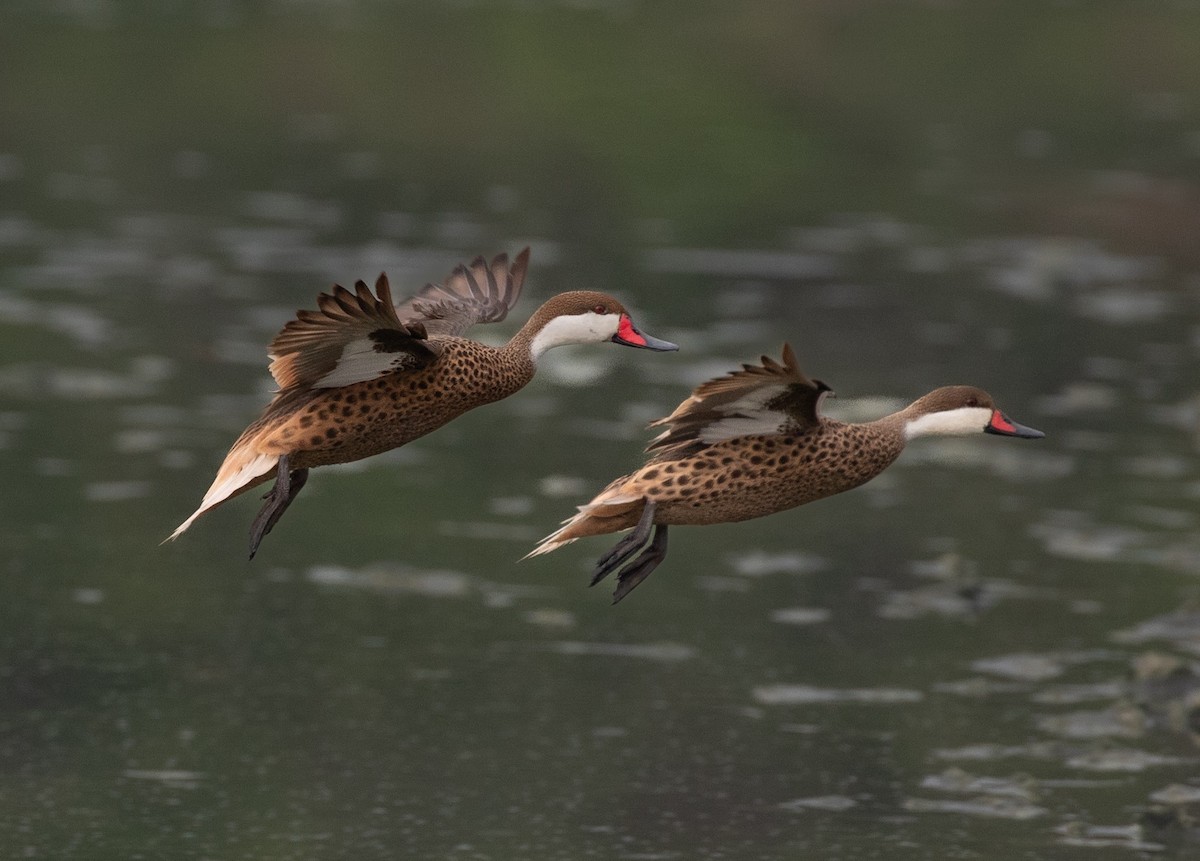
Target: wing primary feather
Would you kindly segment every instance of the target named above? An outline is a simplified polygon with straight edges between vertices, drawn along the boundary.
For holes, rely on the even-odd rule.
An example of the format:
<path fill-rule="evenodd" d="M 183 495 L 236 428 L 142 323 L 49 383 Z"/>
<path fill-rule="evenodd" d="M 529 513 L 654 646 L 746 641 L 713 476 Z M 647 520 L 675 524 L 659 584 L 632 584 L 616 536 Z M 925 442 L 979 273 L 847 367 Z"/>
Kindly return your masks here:
<path fill-rule="evenodd" d="M 334 298 L 340 308 L 348 317 L 352 317 L 360 310 L 357 297 L 347 289 L 339 286 L 335 291 Z"/>
<path fill-rule="evenodd" d="M 377 302 L 366 282 L 360 279 L 356 281 L 355 286 L 357 295 L 356 298 L 359 306 L 365 313 L 370 313 L 378 307 Z"/>
<path fill-rule="evenodd" d="M 510 309 L 519 298 L 527 273 L 531 250 L 527 245 L 517 256 L 508 270 L 505 306 Z M 503 255 L 505 264 L 508 256 Z"/>
<path fill-rule="evenodd" d="M 481 287 L 476 277 L 476 272 L 481 269 L 486 269 L 487 265 L 485 259 L 481 256 L 477 256 L 464 271 L 470 289 L 473 297 L 477 302 L 486 303 L 489 301 L 490 297 Z"/>
<path fill-rule="evenodd" d="M 333 296 L 328 293 L 319 293 L 317 299 L 318 313 L 315 315 L 318 319 L 323 316 L 336 316 L 340 315 L 341 310 Z M 340 289 L 340 285 L 335 285 L 334 290 Z"/>
<path fill-rule="evenodd" d="M 784 342 L 782 353 L 785 365 L 792 370 L 799 373 L 798 363 L 792 347 L 790 343 Z"/>
<path fill-rule="evenodd" d="M 377 295 L 362 279 L 355 282 L 353 292 L 336 283 L 330 292 L 317 295 L 318 311 L 301 310 L 282 329 L 270 345 L 271 372 L 283 391 L 300 387 L 324 387 L 349 384 L 398 369 L 419 366 L 432 360 L 436 353 L 427 345 L 425 328 L 419 325 L 407 326 L 401 322 L 391 301 L 390 288 L 384 273 L 376 281 Z M 381 344 L 387 353 L 406 353 L 407 357 L 401 360 L 372 357 Z"/>
<path fill-rule="evenodd" d="M 503 253 L 495 256 L 490 263 L 482 256 L 477 256 L 467 264 L 458 264 L 441 284 L 429 283 L 414 295 L 396 304 L 397 317 L 406 323 L 423 322 L 430 337 L 461 336 L 468 328 L 478 323 L 491 323 L 503 320 L 518 297 L 528 263 L 529 251 L 526 247 L 509 267 L 509 257 Z"/>
<path fill-rule="evenodd" d="M 776 432 L 777 428 L 789 426 L 802 433 L 820 422 L 817 410 L 819 399 L 828 386 L 811 380 L 800 371 L 791 346 L 785 343 L 782 352 L 782 361 L 763 355 L 758 365 L 742 363 L 740 370 L 703 382 L 670 414 L 651 423 L 651 427 L 666 427 L 649 443 L 647 451 L 658 450 L 656 457 L 670 458 L 732 437 Z"/>
<path fill-rule="evenodd" d="M 487 282 L 487 290 L 489 297 L 504 302 L 506 298 L 501 292 L 496 274 L 497 267 L 503 273 L 507 267 L 507 254 L 501 253 L 494 258 L 490 266 L 480 257 L 479 262 L 486 276 Z"/>
<path fill-rule="evenodd" d="M 379 303 L 386 308 L 391 309 L 391 313 L 394 314 L 394 304 L 392 299 L 389 281 L 386 274 L 381 272 L 376 281 L 375 290 Z"/>

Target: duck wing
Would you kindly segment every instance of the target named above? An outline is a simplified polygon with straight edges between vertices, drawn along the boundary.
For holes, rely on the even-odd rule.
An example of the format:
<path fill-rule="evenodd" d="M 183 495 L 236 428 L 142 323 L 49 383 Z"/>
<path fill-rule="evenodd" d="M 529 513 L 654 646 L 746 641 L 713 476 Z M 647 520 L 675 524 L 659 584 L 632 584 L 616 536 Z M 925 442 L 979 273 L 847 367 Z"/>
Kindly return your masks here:
<path fill-rule="evenodd" d="M 744 364 L 741 369 L 703 383 L 669 415 L 652 423 L 650 427 L 665 426 L 666 430 L 651 442 L 646 451 L 657 451 L 660 458 L 674 458 L 726 439 L 742 436 L 766 434 L 803 433 L 819 425 L 818 407 L 821 395 L 832 390 L 824 382 L 811 379 L 801 372 L 790 344 L 784 344 L 781 363 L 763 355 L 759 365 Z"/>
<path fill-rule="evenodd" d="M 421 323 L 430 336 L 460 336 L 473 324 L 498 322 L 504 319 L 519 297 L 527 271 L 530 250 L 527 246 L 516 256 L 510 267 L 507 254 L 496 255 L 489 265 L 481 255 L 467 265 L 459 264 L 441 285 L 429 283 L 414 296 L 399 303 L 396 310 L 399 319 L 407 323 Z"/>
<path fill-rule="evenodd" d="M 271 372 L 282 391 L 310 388 L 331 388 L 376 378 L 385 374 L 425 367 L 436 359 L 438 352 L 428 341 L 427 332 L 419 322 L 402 322 L 393 303 L 386 275 L 379 275 L 374 294 L 362 280 L 356 282 L 354 292 L 336 284 L 332 292 L 318 295 L 318 311 L 300 310 L 294 320 L 288 322 L 270 344 Z"/>

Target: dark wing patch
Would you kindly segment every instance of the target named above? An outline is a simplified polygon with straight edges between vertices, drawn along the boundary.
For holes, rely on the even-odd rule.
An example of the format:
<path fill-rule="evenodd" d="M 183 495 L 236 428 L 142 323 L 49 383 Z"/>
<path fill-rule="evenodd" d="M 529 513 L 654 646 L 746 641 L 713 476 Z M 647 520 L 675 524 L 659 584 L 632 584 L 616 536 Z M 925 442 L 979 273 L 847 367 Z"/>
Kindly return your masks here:
<path fill-rule="evenodd" d="M 744 364 L 741 369 L 703 383 L 669 415 L 652 423 L 650 427 L 665 426 L 666 430 L 651 442 L 646 451 L 657 451 L 660 458 L 673 458 L 695 451 L 720 440 L 754 434 L 803 433 L 819 425 L 818 406 L 821 395 L 831 390 L 824 382 L 811 380 L 801 372 L 790 344 L 784 344 L 782 363 L 762 355 L 760 365 Z"/>
<path fill-rule="evenodd" d="M 506 253 L 498 255 L 489 263 L 480 255 L 468 265 L 459 264 L 442 284 L 428 284 L 414 296 L 399 303 L 396 310 L 399 319 L 407 323 L 422 322 L 430 336 L 460 336 L 473 324 L 498 322 L 504 319 L 510 309 L 517 301 L 526 276 L 530 251 L 528 246 L 519 253 L 510 267 Z"/>
<path fill-rule="evenodd" d="M 332 292 L 318 295 L 318 311 L 302 310 L 285 325 L 269 346 L 270 370 L 281 390 L 346 385 L 401 370 L 425 367 L 435 359 L 438 353 L 428 344 L 423 326 L 404 324 L 397 315 L 386 276 L 381 274 L 377 281 L 374 295 L 363 281 L 356 282 L 354 293 L 337 284 Z"/>
<path fill-rule="evenodd" d="M 383 328 L 370 332 L 368 336 L 373 343 L 375 352 L 387 352 L 391 353 L 411 350 L 413 340 L 424 340 L 428 337 L 425 328 L 422 324 L 417 323 L 408 325 L 404 330 L 392 328 Z"/>

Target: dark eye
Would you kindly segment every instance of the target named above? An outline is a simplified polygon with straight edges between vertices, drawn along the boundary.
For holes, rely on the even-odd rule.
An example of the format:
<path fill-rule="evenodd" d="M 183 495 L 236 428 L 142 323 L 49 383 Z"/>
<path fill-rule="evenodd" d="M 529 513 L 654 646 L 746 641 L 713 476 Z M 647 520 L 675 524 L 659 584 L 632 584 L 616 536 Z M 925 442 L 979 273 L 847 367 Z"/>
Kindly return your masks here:
<path fill-rule="evenodd" d="M 597 304 L 593 309 L 594 313 L 603 315 L 608 313 L 608 309 L 602 304 Z"/>
<path fill-rule="evenodd" d="M 978 398 L 972 397 L 967 400 L 966 406 L 971 407 L 976 407 L 979 405 Z"/>

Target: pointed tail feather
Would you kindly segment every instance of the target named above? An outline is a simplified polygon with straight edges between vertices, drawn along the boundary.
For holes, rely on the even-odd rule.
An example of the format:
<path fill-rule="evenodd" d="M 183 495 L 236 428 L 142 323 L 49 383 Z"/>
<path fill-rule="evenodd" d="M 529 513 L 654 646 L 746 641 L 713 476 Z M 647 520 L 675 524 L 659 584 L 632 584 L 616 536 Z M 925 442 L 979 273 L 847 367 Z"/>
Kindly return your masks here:
<path fill-rule="evenodd" d="M 640 494 L 617 492 L 618 483 L 614 482 L 590 502 L 578 508 L 577 513 L 563 521 L 563 525 L 557 530 L 544 538 L 523 559 L 545 554 L 553 551 L 580 538 L 617 532 L 633 527 L 641 514 L 646 498 Z"/>
<path fill-rule="evenodd" d="M 582 512 L 564 521 L 565 525 L 541 540 L 536 547 L 524 556 L 521 561 L 536 556 L 548 553 L 576 540 L 581 536 L 564 537 L 567 530 L 582 516 Z"/>
<path fill-rule="evenodd" d="M 162 543 L 175 540 L 200 516 L 236 494 L 258 483 L 276 467 L 278 459 L 276 455 L 245 452 L 231 452 L 219 471 L 215 480 L 204 497 L 200 506 L 169 536 Z"/>

